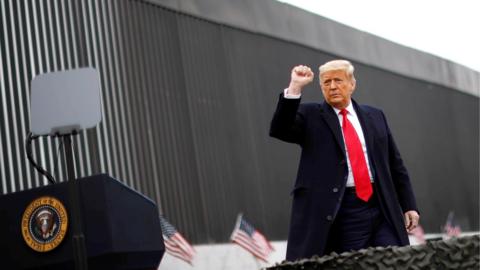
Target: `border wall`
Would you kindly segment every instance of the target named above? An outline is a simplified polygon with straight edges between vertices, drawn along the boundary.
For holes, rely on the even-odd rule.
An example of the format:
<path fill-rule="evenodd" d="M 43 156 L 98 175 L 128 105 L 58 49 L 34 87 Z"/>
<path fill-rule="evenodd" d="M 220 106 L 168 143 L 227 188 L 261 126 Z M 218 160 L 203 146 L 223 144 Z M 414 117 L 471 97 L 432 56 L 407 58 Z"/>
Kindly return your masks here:
<path fill-rule="evenodd" d="M 241 212 L 271 240 L 285 240 L 287 235 L 290 204 L 289 193 L 295 179 L 299 148 L 268 137 L 269 124 L 279 94 L 288 84 L 291 67 L 299 63 L 315 67 L 327 60 L 346 57 L 352 60 L 356 68 L 357 90 L 354 99 L 384 109 L 412 179 L 422 217 L 422 224 L 427 232 L 438 232 L 449 211 L 454 211 L 463 230 L 479 231 L 479 100 L 479 73 L 442 59 L 406 48 L 275 1 L 216 1 L 62 0 L 22 1 L 4 0 L 0 5 L 0 195 L 48 184 L 29 164 L 24 151 L 24 142 L 29 129 L 29 100 L 31 79 L 37 74 L 88 66 L 98 69 L 102 77 L 103 121 L 97 128 L 83 132 L 74 138 L 76 170 L 79 177 L 106 172 L 156 201 L 161 212 L 192 242 L 198 244 L 227 242 L 234 225 L 236 215 Z M 62 181 L 66 178 L 59 141 L 44 138 L 33 143 L 35 159 Z M 322 97 L 317 85 L 311 85 L 304 96 L 304 101 L 321 101 Z M 300 25 L 311 25 L 305 32 L 300 32 Z"/>

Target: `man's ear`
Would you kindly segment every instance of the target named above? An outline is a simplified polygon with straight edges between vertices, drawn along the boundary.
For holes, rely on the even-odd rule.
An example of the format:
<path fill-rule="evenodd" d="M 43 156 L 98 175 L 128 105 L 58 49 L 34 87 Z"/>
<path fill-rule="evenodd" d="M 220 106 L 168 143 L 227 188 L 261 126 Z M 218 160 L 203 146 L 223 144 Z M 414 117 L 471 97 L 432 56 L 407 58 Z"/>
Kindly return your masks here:
<path fill-rule="evenodd" d="M 352 85 L 352 93 L 355 91 L 356 87 L 356 81 L 355 80 L 351 80 L 351 82 L 350 82 Z"/>

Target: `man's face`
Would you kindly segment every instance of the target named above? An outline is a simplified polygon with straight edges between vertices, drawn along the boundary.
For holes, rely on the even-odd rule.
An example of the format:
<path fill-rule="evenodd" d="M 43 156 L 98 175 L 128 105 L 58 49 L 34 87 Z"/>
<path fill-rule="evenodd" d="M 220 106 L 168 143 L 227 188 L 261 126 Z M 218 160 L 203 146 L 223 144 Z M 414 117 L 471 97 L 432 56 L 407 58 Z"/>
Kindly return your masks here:
<path fill-rule="evenodd" d="M 324 72 L 320 77 L 320 83 L 323 95 L 327 103 L 334 107 L 338 109 L 344 109 L 350 104 L 351 96 L 355 88 L 355 82 L 349 78 L 344 70 L 333 70 Z"/>

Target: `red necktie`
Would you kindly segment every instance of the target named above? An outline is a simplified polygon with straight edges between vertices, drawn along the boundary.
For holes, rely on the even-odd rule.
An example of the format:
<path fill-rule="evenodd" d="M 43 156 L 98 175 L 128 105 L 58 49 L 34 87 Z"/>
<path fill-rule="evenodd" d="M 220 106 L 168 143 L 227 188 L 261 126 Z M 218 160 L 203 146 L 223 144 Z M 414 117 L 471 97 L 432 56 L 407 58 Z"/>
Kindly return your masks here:
<path fill-rule="evenodd" d="M 364 201 L 368 201 L 371 196 L 373 192 L 371 184 L 367 165 L 361 143 L 355 129 L 351 123 L 347 118 L 348 111 L 344 108 L 340 113 L 343 117 L 343 121 L 342 128 L 345 141 L 348 152 L 348 156 L 350 163 L 353 175 L 356 191 L 357 197 Z"/>

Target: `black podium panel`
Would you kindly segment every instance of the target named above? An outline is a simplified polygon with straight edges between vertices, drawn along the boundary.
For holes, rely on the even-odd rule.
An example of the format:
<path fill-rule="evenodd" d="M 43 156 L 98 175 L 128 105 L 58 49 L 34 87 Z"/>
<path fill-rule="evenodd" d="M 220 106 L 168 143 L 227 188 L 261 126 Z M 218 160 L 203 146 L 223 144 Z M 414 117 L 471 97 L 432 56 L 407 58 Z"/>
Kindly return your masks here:
<path fill-rule="evenodd" d="M 158 211 L 154 202 L 120 182 L 104 174 L 75 180 L 79 188 L 80 210 L 88 262 L 88 269 L 157 269 L 164 252 L 164 247 Z M 73 258 L 72 223 L 72 209 L 69 196 L 69 182 L 57 184 L 0 196 L 0 269 L 75 269 Z M 65 207 L 69 221 L 68 227 L 63 241 L 53 250 L 46 252 L 38 252 L 28 246 L 22 235 L 22 217 L 29 204 L 42 196 L 54 197 L 60 201 Z"/>

